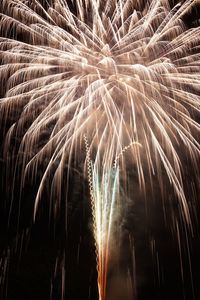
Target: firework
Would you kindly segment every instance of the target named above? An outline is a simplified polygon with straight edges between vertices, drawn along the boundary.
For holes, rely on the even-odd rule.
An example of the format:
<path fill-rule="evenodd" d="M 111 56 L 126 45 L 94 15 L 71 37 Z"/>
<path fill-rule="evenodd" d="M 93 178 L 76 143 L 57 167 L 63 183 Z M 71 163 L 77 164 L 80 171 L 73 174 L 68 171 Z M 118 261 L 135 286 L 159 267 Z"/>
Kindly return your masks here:
<path fill-rule="evenodd" d="M 67 164 L 69 173 L 75 159 L 85 164 L 85 173 L 89 178 L 94 234 L 96 244 L 99 291 L 100 299 L 104 300 L 106 296 L 106 280 L 113 223 L 119 213 L 117 208 L 120 196 L 120 183 L 126 189 L 127 165 L 136 171 L 139 189 L 145 194 L 147 177 L 152 182 L 156 176 L 159 180 L 160 187 L 163 191 L 163 174 L 166 175 L 178 199 L 184 221 L 192 231 L 192 220 L 184 189 L 184 166 L 180 152 L 184 150 L 197 175 L 200 146 L 198 139 L 200 127 L 197 121 L 200 109 L 200 56 L 199 52 L 200 28 L 187 29 L 182 19 L 194 5 L 196 1 L 188 0 L 171 8 L 167 0 L 146 1 L 145 5 L 136 0 L 111 0 L 107 1 L 89 0 L 76 0 L 75 13 L 65 0 L 56 0 L 47 5 L 47 11 L 37 0 L 30 2 L 19 0 L 3 0 L 1 19 L 1 33 L 0 44 L 2 64 L 0 70 L 1 77 L 6 81 L 5 94 L 0 103 L 1 114 L 7 119 L 14 112 L 15 121 L 8 131 L 5 142 L 5 153 L 12 145 L 13 136 L 21 137 L 17 160 L 23 160 L 21 190 L 28 173 L 34 178 L 42 161 L 47 161 L 40 183 L 35 201 L 33 216 L 35 220 L 40 200 L 50 176 L 52 180 L 52 203 L 55 194 L 60 197 L 62 177 Z M 53 205 L 55 217 L 59 208 L 59 203 Z M 78 155 L 80 147 L 85 153 L 84 158 Z M 45 135 L 46 144 L 40 143 Z"/>

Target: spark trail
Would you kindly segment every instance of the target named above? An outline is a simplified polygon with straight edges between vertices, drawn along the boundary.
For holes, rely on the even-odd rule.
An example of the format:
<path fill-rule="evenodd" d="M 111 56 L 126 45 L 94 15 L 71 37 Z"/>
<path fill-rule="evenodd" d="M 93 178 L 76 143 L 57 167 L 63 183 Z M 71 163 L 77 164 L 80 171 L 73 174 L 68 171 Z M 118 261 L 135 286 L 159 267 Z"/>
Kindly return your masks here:
<path fill-rule="evenodd" d="M 198 138 L 200 127 L 197 121 L 200 110 L 200 56 L 199 52 L 200 28 L 187 29 L 182 19 L 197 1 L 188 0 L 171 8 L 167 0 L 146 1 L 145 5 L 139 0 L 78 0 L 72 4 L 75 10 L 64 0 L 54 0 L 44 8 L 39 1 L 3 0 L 0 24 L 1 28 L 0 49 L 1 60 L 0 75 L 5 85 L 5 96 L 1 99 L 0 109 L 6 120 L 15 111 L 16 120 L 8 131 L 5 143 L 5 153 L 11 146 L 11 141 L 14 136 L 22 137 L 19 149 L 19 160 L 23 156 L 22 187 L 26 176 L 31 173 L 33 177 L 37 175 L 37 167 L 44 160 L 48 160 L 36 196 L 33 215 L 36 216 L 41 198 L 50 174 L 53 174 L 52 189 L 52 202 L 55 189 L 59 196 L 63 173 L 67 163 L 69 172 L 72 165 L 73 157 L 77 157 L 80 145 L 84 149 L 84 136 L 88 136 L 88 150 L 91 154 L 90 169 L 93 213 L 99 277 L 99 291 L 101 300 L 105 300 L 106 290 L 106 275 L 108 264 L 109 241 L 112 235 L 112 224 L 115 213 L 113 206 L 119 194 L 120 177 L 125 183 L 127 168 L 126 155 L 131 166 L 136 170 L 140 190 L 145 193 L 147 176 L 151 181 L 155 177 L 159 178 L 160 188 L 163 189 L 163 172 L 168 178 L 178 199 L 184 221 L 192 229 L 191 215 L 184 189 L 184 167 L 180 151 L 187 153 L 189 160 L 198 176 L 198 163 L 200 148 Z M 45 144 L 40 142 L 46 133 L 47 139 Z M 56 215 L 60 204 L 54 206 Z M 127 153 L 122 151 L 127 147 Z M 84 157 L 79 157 L 80 162 Z"/>

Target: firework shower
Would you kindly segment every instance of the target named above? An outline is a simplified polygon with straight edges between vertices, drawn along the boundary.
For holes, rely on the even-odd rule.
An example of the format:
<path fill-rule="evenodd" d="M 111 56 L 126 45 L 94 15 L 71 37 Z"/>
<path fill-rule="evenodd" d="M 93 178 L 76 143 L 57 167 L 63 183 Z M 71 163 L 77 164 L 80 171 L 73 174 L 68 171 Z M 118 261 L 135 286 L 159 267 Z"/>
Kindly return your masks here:
<path fill-rule="evenodd" d="M 2 175 L 3 189 L 6 199 L 2 205 L 10 239 L 8 243 L 3 245 L 1 264 L 2 297 L 12 299 L 9 289 L 14 257 L 25 255 L 35 227 L 44 221 L 58 244 L 48 285 L 49 296 L 44 299 L 73 299 L 69 291 L 77 285 L 70 279 L 73 267 L 70 244 L 76 241 L 77 265 L 81 259 L 84 231 L 74 234 L 73 227 L 79 205 L 83 205 L 87 216 L 82 219 L 87 232 L 87 239 L 95 259 L 91 263 L 95 280 L 88 282 L 88 299 L 92 298 L 90 290 L 97 286 L 99 299 L 147 299 L 138 292 L 148 276 L 141 262 L 140 248 L 148 250 L 152 257 L 151 271 L 157 291 L 164 284 L 166 264 L 162 262 L 158 237 L 154 228 L 157 217 L 152 222 L 153 214 L 158 215 L 166 236 L 173 239 L 177 254 L 178 273 L 181 299 L 197 299 L 199 295 L 192 262 L 193 244 L 198 235 L 198 213 L 199 169 L 200 147 L 199 141 L 200 81 L 200 28 L 198 24 L 198 1 L 184 1 L 180 3 L 169 1 L 110 0 L 106 1 L 88 0 L 66 1 L 62 0 L 42 1 L 2 0 L 0 17 L 1 97 L 0 102 L 3 170 Z M 31 191 L 30 196 L 26 195 L 27 186 Z M 163 295 L 154 299 L 165 299 Z M 188 17 L 194 18 L 189 24 Z M 37 299 L 43 299 L 39 294 Z"/>

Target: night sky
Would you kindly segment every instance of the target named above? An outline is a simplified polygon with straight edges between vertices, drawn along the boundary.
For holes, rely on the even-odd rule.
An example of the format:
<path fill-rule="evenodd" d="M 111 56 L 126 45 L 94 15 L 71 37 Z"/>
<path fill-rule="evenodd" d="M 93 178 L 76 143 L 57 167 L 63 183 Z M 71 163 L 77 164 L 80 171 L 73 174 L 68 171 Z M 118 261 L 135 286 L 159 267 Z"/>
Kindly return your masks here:
<path fill-rule="evenodd" d="M 56 300 L 61 299 L 63 293 L 63 299 L 97 300 L 98 294 L 95 249 L 92 228 L 91 208 L 88 202 L 89 194 L 87 178 L 81 176 L 81 157 L 85 156 L 84 149 L 80 150 L 79 159 L 73 158 L 73 168 L 70 172 L 69 182 L 67 191 L 67 170 L 64 171 L 60 208 L 55 218 L 52 212 L 52 203 L 49 203 L 51 189 L 47 186 L 40 202 L 38 213 L 35 222 L 33 222 L 33 213 L 34 201 L 43 170 L 47 162 L 42 162 L 39 168 L 41 172 L 33 182 L 27 177 L 25 188 L 21 192 L 20 187 L 22 161 L 18 160 L 15 171 L 12 164 L 16 159 L 18 150 L 22 136 L 13 138 L 10 148 L 5 155 L 4 144 L 7 130 L 21 112 L 14 111 L 6 121 L 4 116 L 0 115 L 0 241 L 0 300 L 44 300 L 49 299 Z M 108 300 L 129 300 L 126 283 L 127 273 L 134 261 L 133 254 L 135 255 L 136 265 L 136 278 L 133 282 L 135 289 L 135 299 L 140 300 L 187 300 L 200 299 L 200 227 L 199 222 L 200 214 L 199 179 L 195 177 L 193 170 L 188 164 L 187 156 L 181 152 L 185 165 L 186 174 L 185 178 L 186 194 L 190 200 L 190 207 L 193 214 L 194 230 L 193 235 L 184 226 L 176 198 L 168 181 L 164 179 L 165 195 L 162 201 L 158 180 L 154 179 L 154 194 L 148 189 L 146 199 L 138 189 L 133 170 L 129 168 L 128 173 L 129 183 L 129 195 L 134 194 L 134 203 L 125 197 L 122 217 L 119 225 L 122 238 L 119 242 L 120 258 L 117 266 L 111 266 L 108 276 L 108 294 Z M 186 26 L 191 27 L 197 26 L 197 21 L 200 16 L 200 9 L 197 5 L 184 19 Z M 180 236 L 182 243 L 183 280 L 181 276 L 181 269 L 179 248 L 173 222 L 177 219 L 181 229 Z M 6 84 L 6 77 L 1 82 L 1 97 L 3 97 Z M 65 291 L 62 292 L 62 280 L 65 280 Z M 155 247 L 156 251 L 152 256 L 151 245 Z M 17 38 L 23 41 L 26 37 L 18 36 Z M 167 211 L 163 212 L 163 200 Z M 3 8 L 0 3 L 0 11 L 3 12 Z M 11 37 L 14 33 L 11 28 L 10 33 Z M 11 190 L 15 191 L 11 197 Z M 130 279 L 133 274 L 133 269 L 130 275 Z M 71 8 L 76 12 L 75 6 Z M 52 178 L 48 178 L 50 183 Z"/>

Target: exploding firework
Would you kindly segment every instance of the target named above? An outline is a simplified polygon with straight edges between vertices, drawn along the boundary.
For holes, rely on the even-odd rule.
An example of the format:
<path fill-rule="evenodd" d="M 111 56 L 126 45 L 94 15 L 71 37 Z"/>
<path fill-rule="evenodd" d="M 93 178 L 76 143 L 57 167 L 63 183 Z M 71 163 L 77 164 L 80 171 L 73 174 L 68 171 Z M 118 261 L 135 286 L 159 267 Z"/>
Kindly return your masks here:
<path fill-rule="evenodd" d="M 60 203 L 62 182 L 65 169 L 69 173 L 76 159 L 82 167 L 82 171 L 88 179 L 89 184 L 94 236 L 96 247 L 98 276 L 99 296 L 101 300 L 106 299 L 106 283 L 112 240 L 114 236 L 114 225 L 120 214 L 120 208 L 123 204 L 120 195 L 128 193 L 127 182 L 127 169 L 131 167 L 134 172 L 140 190 L 145 196 L 147 181 L 152 183 L 155 177 L 158 178 L 160 190 L 164 191 L 164 176 L 168 178 L 177 198 L 184 222 L 192 232 L 192 218 L 184 188 L 184 163 L 181 153 L 185 153 L 197 176 L 200 147 L 198 136 L 200 128 L 198 121 L 200 109 L 200 56 L 199 52 L 200 28 L 187 29 L 182 19 L 197 2 L 189 0 L 171 7 L 169 1 L 161 0 L 146 1 L 145 5 L 139 0 L 78 0 L 73 5 L 64 0 L 56 0 L 46 5 L 47 9 L 37 1 L 3 0 L 2 4 L 0 49 L 1 61 L 0 75 L 4 86 L 5 94 L 0 103 L 0 108 L 5 120 L 14 119 L 13 123 L 7 133 L 4 146 L 5 155 L 9 155 L 9 151 L 12 147 L 13 138 L 19 137 L 17 162 L 22 161 L 21 191 L 27 176 L 36 177 L 43 161 L 45 166 L 38 189 L 34 204 L 33 218 L 35 219 L 39 208 L 41 198 L 51 177 L 51 204 L 54 216 L 58 214 Z M 86 154 L 79 156 L 80 150 Z M 15 169 L 15 163 L 9 167 Z"/>

